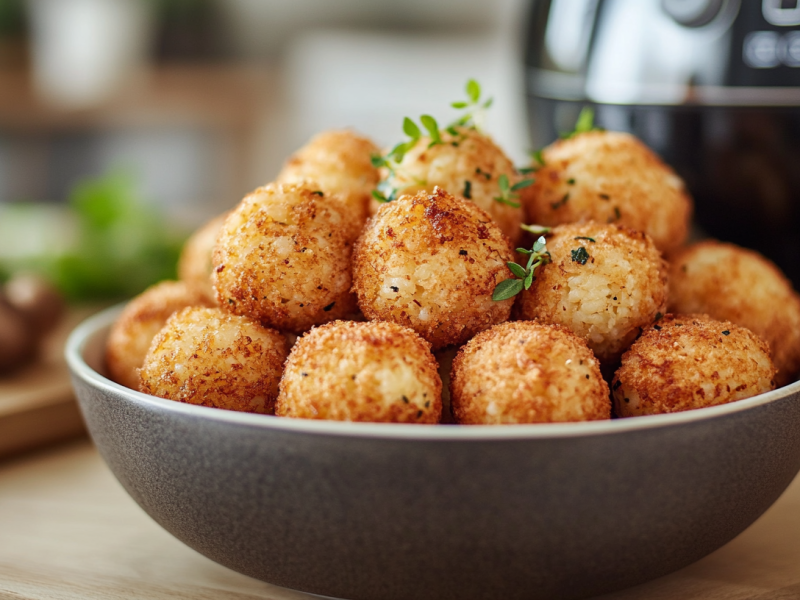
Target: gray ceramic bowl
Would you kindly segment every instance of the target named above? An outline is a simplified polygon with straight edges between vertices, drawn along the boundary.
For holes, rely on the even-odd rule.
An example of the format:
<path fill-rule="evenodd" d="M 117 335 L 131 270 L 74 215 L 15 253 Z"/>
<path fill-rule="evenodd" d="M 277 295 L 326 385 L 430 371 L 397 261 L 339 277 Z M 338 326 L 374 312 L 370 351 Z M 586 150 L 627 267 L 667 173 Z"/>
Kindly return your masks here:
<path fill-rule="evenodd" d="M 778 498 L 800 468 L 800 383 L 734 404 L 678 414 L 593 423 L 478 427 L 359 424 L 297 420 L 232 412 L 156 399 L 120 386 L 103 377 L 102 345 L 118 308 L 89 319 L 71 335 L 66 352 L 81 408 L 94 441 L 114 474 L 139 505 L 174 536 L 209 558 L 242 573 L 278 585 L 334 597 L 370 599 L 579 598 L 637 584 L 681 568 L 715 550 L 744 530 Z"/>

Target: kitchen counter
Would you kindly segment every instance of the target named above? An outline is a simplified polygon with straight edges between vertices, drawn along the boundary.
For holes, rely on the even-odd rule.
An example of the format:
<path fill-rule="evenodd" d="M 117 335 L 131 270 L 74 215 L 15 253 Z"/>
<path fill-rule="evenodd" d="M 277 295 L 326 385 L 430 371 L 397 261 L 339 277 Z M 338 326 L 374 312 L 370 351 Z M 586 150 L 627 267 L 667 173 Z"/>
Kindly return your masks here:
<path fill-rule="evenodd" d="M 179 542 L 153 522 L 123 491 L 88 440 L 83 440 L 0 463 L 0 598 L 43 600 L 148 599 L 237 600 L 253 599 L 304 600 L 312 597 L 273 586 L 236 573 L 210 561 Z M 715 599 L 759 600 L 800 598 L 800 478 L 796 479 L 779 501 L 753 526 L 728 545 L 690 567 L 647 584 L 605 596 L 603 600 Z"/>

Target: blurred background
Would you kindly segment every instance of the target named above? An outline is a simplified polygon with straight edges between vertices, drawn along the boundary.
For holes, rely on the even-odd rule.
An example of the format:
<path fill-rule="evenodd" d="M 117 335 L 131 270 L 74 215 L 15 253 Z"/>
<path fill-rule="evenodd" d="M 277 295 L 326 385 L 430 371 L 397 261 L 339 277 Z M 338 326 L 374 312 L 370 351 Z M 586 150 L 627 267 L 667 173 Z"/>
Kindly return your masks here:
<path fill-rule="evenodd" d="M 487 127 L 510 154 L 522 160 L 528 147 L 517 43 L 522 2 L 515 0 L 376 0 L 0 0 L 0 272 L 33 267 L 45 271 L 71 299 L 130 296 L 151 280 L 167 277 L 185 233 L 238 202 L 251 189 L 271 181 L 288 155 L 321 129 L 353 127 L 385 145 L 400 139 L 402 117 L 428 112 L 447 120 L 450 101 L 461 98 L 466 78 L 477 77 L 496 102 Z M 131 270 L 136 258 L 149 258 L 142 271 Z"/>

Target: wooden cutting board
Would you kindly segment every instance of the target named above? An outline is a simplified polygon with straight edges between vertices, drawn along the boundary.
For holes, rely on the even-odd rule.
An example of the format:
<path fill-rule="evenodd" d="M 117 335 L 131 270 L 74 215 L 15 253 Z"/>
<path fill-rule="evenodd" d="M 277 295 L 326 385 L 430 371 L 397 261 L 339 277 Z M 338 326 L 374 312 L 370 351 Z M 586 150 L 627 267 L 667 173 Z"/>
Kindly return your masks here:
<path fill-rule="evenodd" d="M 86 317 L 97 311 L 99 307 L 94 306 L 70 309 L 52 334 L 44 341 L 38 361 L 12 374 L 0 376 L 0 458 L 40 446 L 85 434 L 85 430 L 72 389 L 68 369 L 63 356 L 64 345 L 71 330 Z"/>

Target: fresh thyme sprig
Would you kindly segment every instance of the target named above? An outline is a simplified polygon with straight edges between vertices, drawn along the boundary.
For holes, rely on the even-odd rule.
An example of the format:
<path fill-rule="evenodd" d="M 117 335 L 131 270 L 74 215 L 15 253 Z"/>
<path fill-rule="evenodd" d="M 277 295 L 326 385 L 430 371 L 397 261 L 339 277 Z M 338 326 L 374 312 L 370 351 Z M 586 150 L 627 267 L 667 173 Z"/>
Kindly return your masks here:
<path fill-rule="evenodd" d="M 455 138 L 449 141 L 443 140 L 443 132 L 435 118 L 430 115 L 420 115 L 420 123 L 430 138 L 427 148 L 448 143 L 457 146 L 466 136 L 457 130 L 457 126 L 477 129 L 483 118 L 483 112 L 492 105 L 492 97 L 482 102 L 480 85 L 475 79 L 468 79 L 465 89 L 467 96 L 466 101 L 452 102 L 451 106 L 458 109 L 466 109 L 465 114 L 443 130 Z M 371 194 L 373 198 L 382 203 L 393 201 L 400 191 L 392 187 L 389 181 L 397 176 L 397 170 L 405 155 L 418 144 L 423 136 L 422 129 L 409 116 L 403 119 L 403 132 L 410 138 L 396 145 L 384 155 L 376 154 L 371 156 L 371 163 L 376 168 L 386 168 L 389 172 L 389 178 L 383 180 Z M 518 185 L 501 193 L 501 198 L 514 204 L 515 195 L 510 193 L 523 186 Z M 506 187 L 508 187 L 508 180 L 506 176 Z"/>
<path fill-rule="evenodd" d="M 498 202 L 516 208 L 520 208 L 520 203 L 515 201 L 519 199 L 518 191 L 533 184 L 535 180 L 531 179 L 525 179 L 511 186 L 507 174 L 501 174 L 498 178 L 498 183 L 500 190 L 500 196 L 494 197 L 493 199 Z"/>
<path fill-rule="evenodd" d="M 457 109 L 465 109 L 465 114 L 449 125 L 447 129 L 452 135 L 457 135 L 456 127 L 465 127 L 473 129 L 481 129 L 485 116 L 485 111 L 493 104 L 493 98 L 489 98 L 484 101 L 481 100 L 481 86 L 475 79 L 469 79 L 466 84 L 465 89 L 467 96 L 466 101 L 456 101 L 451 103 L 451 107 Z"/>
<path fill-rule="evenodd" d="M 594 131 L 604 131 L 604 129 L 594 125 L 594 119 L 595 113 L 593 107 L 585 106 L 580 112 L 573 131 L 565 133 L 560 136 L 563 139 L 569 139 L 579 134 Z"/>
<path fill-rule="evenodd" d="M 546 239 L 541 235 L 531 249 L 517 248 L 517 252 L 527 255 L 528 259 L 525 267 L 513 262 L 506 262 L 507 266 L 514 276 L 501 282 L 495 287 L 492 297 L 493 301 L 502 301 L 511 298 L 522 291 L 530 288 L 535 277 L 535 272 L 538 267 L 551 262 L 551 256 L 546 247 Z"/>

